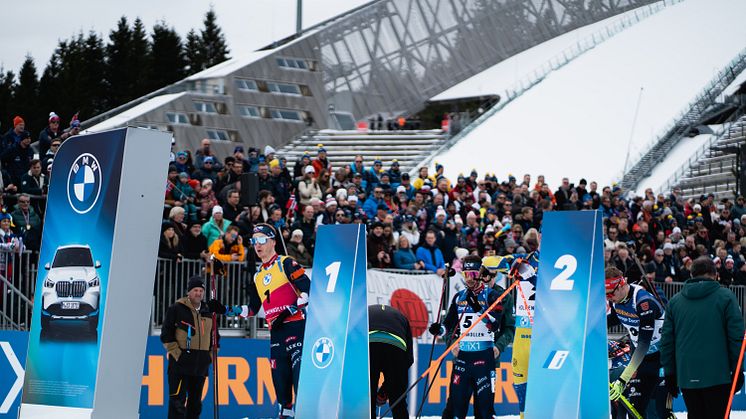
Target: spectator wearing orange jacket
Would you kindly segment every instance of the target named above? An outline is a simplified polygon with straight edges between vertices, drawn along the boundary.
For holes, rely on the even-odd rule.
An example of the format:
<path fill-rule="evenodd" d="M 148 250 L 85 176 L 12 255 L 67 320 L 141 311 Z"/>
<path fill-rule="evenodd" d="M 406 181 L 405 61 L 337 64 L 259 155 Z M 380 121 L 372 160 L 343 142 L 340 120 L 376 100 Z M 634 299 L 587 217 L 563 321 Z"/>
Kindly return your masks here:
<path fill-rule="evenodd" d="M 235 226 L 229 226 L 225 233 L 211 244 L 209 248 L 209 253 L 213 255 L 219 260 L 223 262 L 243 262 L 245 259 L 245 249 L 242 242 L 242 238 L 239 234 L 239 229 Z"/>

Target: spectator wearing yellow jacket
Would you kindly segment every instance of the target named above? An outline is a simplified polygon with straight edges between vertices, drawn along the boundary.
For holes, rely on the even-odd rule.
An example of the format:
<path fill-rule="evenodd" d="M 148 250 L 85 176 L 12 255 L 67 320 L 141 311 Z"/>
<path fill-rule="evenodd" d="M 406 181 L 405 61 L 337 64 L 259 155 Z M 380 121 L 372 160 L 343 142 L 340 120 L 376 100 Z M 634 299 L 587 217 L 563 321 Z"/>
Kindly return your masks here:
<path fill-rule="evenodd" d="M 235 226 L 229 226 L 223 236 L 213 241 L 209 248 L 209 253 L 215 256 L 215 258 L 223 262 L 243 262 L 245 259 L 245 249 L 242 242 L 242 238 L 239 234 L 239 229 Z"/>

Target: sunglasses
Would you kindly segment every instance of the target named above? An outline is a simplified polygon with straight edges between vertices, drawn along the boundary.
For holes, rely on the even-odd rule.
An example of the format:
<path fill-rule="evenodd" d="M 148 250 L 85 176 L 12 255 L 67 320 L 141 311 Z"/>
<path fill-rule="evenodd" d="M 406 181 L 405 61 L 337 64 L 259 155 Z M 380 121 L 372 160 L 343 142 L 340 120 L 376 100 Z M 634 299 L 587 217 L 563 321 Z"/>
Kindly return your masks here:
<path fill-rule="evenodd" d="M 477 271 L 463 271 L 462 274 L 465 278 L 468 278 L 475 279 L 479 277 L 479 272 Z"/>
<path fill-rule="evenodd" d="M 262 236 L 258 236 L 260 237 L 251 238 L 250 241 L 252 246 L 260 245 L 264 245 L 273 237 Z"/>

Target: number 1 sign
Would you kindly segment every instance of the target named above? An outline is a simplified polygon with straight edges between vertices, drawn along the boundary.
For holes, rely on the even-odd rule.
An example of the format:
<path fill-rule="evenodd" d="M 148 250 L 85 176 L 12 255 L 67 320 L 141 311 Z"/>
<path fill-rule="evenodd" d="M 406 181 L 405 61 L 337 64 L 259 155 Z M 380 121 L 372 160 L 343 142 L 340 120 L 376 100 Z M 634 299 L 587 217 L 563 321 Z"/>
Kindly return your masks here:
<path fill-rule="evenodd" d="M 367 260 L 365 226 L 356 224 L 346 225 L 325 225 L 318 228 L 304 341 L 296 409 L 296 418 L 370 418 L 370 404 L 366 276 Z"/>
<path fill-rule="evenodd" d="M 529 365 L 525 418 L 596 418 L 609 417 L 608 375 L 605 306 L 602 216 L 599 211 L 563 211 L 546 213 L 543 220 L 540 262 L 536 286 L 534 324 Z M 553 391 L 545 391 L 550 382 Z"/>

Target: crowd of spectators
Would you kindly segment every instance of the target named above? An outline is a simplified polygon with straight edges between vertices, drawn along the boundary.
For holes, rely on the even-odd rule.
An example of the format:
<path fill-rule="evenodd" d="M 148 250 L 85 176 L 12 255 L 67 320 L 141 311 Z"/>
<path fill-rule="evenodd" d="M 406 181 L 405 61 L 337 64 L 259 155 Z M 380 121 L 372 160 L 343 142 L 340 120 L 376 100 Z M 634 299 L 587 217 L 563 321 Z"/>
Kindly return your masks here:
<path fill-rule="evenodd" d="M 326 224 L 366 223 L 368 227 L 368 262 L 371 267 L 443 272 L 446 263 L 458 266 L 458 260 L 467 254 L 498 255 L 536 251 L 543 213 L 555 210 L 601 210 L 604 218 L 605 258 L 634 280 L 646 275 L 658 282 L 685 281 L 691 262 L 701 255 L 711 256 L 717 267 L 721 284 L 746 284 L 746 207 L 743 198 L 715 200 L 712 194 L 684 200 L 679 190 L 656 195 L 650 190 L 637 197 L 613 185 L 599 188 L 597 184 L 580 179 L 576 185 L 566 179 L 554 190 L 541 175 L 534 181 L 528 173 L 519 180 L 510 174 L 500 182 L 495 174 L 472 172 L 452 180 L 445 177 L 443 165 L 435 164 L 435 174 L 422 166 L 415 177 L 401 171 L 396 159 L 386 168 L 380 160 L 367 160 L 360 154 L 343 167 L 332 167 L 321 144 L 295 162 L 289 162 L 269 145 L 262 150 L 237 145 L 232 155 L 218 159 L 206 138 L 197 150 L 177 150 L 173 142 L 167 183 L 159 256 L 171 260 L 208 258 L 209 253 L 226 262 L 243 262 L 254 252 L 248 244 L 252 225 L 263 221 L 272 225 L 281 233 L 280 250 L 311 266 L 317 227 Z M 61 128 L 61 118 L 51 111 L 47 126 L 34 138 L 20 115 L 13 118 L 11 128 L 0 138 L 0 180 L 2 212 L 10 215 L 11 233 L 1 237 L 6 241 L 21 239 L 26 249 L 39 250 L 48 183 L 56 151 L 63 141 L 79 133 L 80 123 L 75 115 L 66 129 Z M 241 174 L 256 173 L 258 180 L 258 203 L 249 207 L 241 206 Z M 496 233 L 509 224 L 507 233 L 496 237 Z"/>
<path fill-rule="evenodd" d="M 469 253 L 481 256 L 532 252 L 538 249 L 543 212 L 561 210 L 601 210 L 604 218 L 605 256 L 607 263 L 617 265 L 633 282 L 645 275 L 657 282 L 685 281 L 691 261 L 702 254 L 712 257 L 718 267 L 720 282 L 724 284 L 746 284 L 746 208 L 744 198 L 715 200 L 712 194 L 685 200 L 677 188 L 667 195 L 646 190 L 643 197 L 626 194 L 616 185 L 599 188 L 597 183 L 580 179 L 576 185 L 565 178 L 555 190 L 540 176 L 534 181 L 528 173 L 519 180 L 510 174 L 501 181 L 491 173 L 481 175 L 475 170 L 452 181 L 444 176 L 444 166 L 435 164 L 435 174 L 422 166 L 414 177 L 401 171 L 396 159 L 386 169 L 380 160 L 367 161 L 361 154 L 343 167 L 332 167 L 322 144 L 291 165 L 269 145 L 262 150 L 236 146 L 233 155 L 220 160 L 211 152 L 209 140 L 203 140 L 199 151 L 174 151 L 165 198 L 169 218 L 165 221 L 161 257 L 169 254 L 166 244 L 172 227 L 182 246 L 181 256 L 191 258 L 206 254 L 208 248 L 220 249 L 226 260 L 242 261 L 253 249 L 236 250 L 250 239 L 252 224 L 263 222 L 271 224 L 282 234 L 284 250 L 306 265 L 311 265 L 316 233 L 319 225 L 363 223 L 368 227 L 368 263 L 370 267 L 443 272 L 447 263 L 458 266 L 458 260 Z M 258 173 L 258 205 L 244 208 L 239 205 L 241 191 L 240 174 L 249 172 Z M 511 225 L 506 234 L 495 236 L 505 225 Z M 231 235 L 244 238 L 239 243 Z"/>

